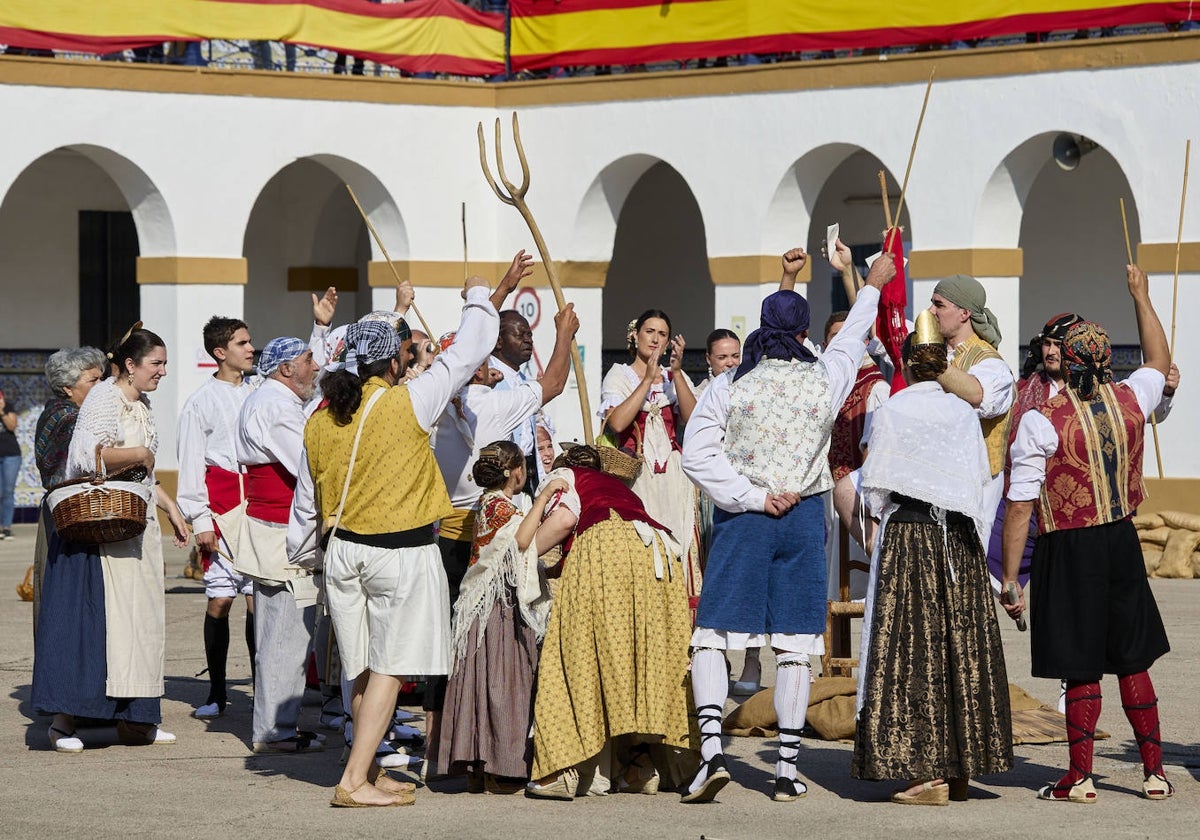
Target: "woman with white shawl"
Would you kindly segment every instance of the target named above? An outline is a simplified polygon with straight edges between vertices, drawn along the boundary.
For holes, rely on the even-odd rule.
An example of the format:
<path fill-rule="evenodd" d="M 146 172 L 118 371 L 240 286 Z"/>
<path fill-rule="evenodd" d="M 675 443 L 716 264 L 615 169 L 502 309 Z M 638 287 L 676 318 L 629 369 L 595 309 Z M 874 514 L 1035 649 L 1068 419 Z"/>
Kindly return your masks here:
<path fill-rule="evenodd" d="M 522 512 L 513 498 L 525 486 L 526 470 L 523 452 L 512 441 L 498 441 L 483 447 L 471 473 L 474 480 L 484 491 L 477 511 L 470 564 L 461 585 L 452 625 L 453 663 L 447 686 L 438 754 L 444 772 L 467 770 L 470 792 L 515 794 L 523 790 L 533 756 L 530 735 L 539 643 L 544 635 L 551 602 L 533 538 L 549 499 L 567 486 L 561 479 L 545 482 L 527 514 Z"/>

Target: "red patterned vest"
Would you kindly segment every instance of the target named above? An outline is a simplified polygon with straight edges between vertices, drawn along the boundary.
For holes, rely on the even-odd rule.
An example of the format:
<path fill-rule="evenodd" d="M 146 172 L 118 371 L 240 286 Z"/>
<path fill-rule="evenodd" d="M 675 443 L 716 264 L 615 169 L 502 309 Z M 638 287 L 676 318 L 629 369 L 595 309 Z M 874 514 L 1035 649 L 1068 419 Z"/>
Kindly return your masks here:
<path fill-rule="evenodd" d="M 1037 409 L 1052 423 L 1059 438 L 1058 450 L 1047 459 L 1045 481 L 1039 499 L 1039 532 L 1084 528 L 1118 521 L 1132 515 L 1143 499 L 1142 463 L 1145 420 L 1132 388 L 1119 384 L 1097 386 L 1097 397 L 1090 401 L 1083 401 L 1068 387 Z"/>
<path fill-rule="evenodd" d="M 885 381 L 877 367 L 873 364 L 859 368 L 855 383 L 837 415 L 832 429 L 829 461 L 833 480 L 837 481 L 849 473 L 862 467 L 864 459 L 860 445 L 864 429 L 869 395 L 876 384 Z"/>

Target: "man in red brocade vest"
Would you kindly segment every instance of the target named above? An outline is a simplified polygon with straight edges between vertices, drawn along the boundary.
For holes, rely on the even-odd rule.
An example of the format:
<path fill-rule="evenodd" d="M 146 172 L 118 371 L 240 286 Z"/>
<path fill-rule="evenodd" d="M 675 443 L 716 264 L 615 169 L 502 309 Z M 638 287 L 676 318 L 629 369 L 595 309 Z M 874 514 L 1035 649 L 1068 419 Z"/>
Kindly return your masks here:
<path fill-rule="evenodd" d="M 1118 675 L 1122 705 L 1134 731 L 1143 762 L 1143 796 L 1163 800 L 1174 792 L 1163 771 L 1157 701 L 1147 668 L 1170 648 L 1161 618 L 1147 581 L 1139 543 L 1131 518 L 1144 496 L 1141 470 L 1145 421 L 1161 399 L 1171 356 L 1162 326 L 1151 304 L 1145 272 L 1132 264 L 1127 271 L 1145 363 L 1124 382 L 1113 385 L 1109 337 L 1098 325 L 1083 320 L 1069 327 L 1061 345 L 1067 387 L 1040 406 L 1025 412 L 1011 448 L 1012 469 L 1003 534 L 1003 587 L 1013 583 L 1020 597 L 1004 607 L 1014 619 L 1022 614 L 1026 603 L 1017 578 L 1023 548 L 1036 500 L 1040 529 L 1031 566 L 1032 615 L 1031 642 L 1033 676 L 1066 680 L 1066 712 L 1070 767 L 1061 779 L 1038 790 L 1039 798 L 1052 801 L 1094 802 L 1097 795 L 1091 778 L 1093 738 L 1101 704 L 1100 678 L 1106 673 Z"/>
<path fill-rule="evenodd" d="M 252 742 L 254 753 L 319 751 L 321 741 L 314 733 L 298 730 L 298 718 L 306 680 L 306 661 L 313 634 L 317 590 L 311 573 L 288 563 L 286 544 L 287 529 L 301 458 L 306 417 L 303 405 L 314 396 L 317 367 L 308 345 L 299 338 L 277 338 L 266 344 L 257 367 L 265 381 L 244 403 L 238 422 L 237 457 L 245 473 L 246 506 L 235 559 L 235 569 L 254 580 L 257 648 Z"/>

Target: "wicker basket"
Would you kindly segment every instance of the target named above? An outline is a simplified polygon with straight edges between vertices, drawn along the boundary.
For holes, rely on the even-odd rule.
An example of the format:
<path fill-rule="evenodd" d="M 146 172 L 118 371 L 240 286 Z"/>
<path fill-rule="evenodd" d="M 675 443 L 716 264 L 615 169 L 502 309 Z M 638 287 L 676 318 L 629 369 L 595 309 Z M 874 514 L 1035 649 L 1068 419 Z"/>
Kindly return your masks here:
<path fill-rule="evenodd" d="M 150 489 L 143 482 L 148 473 L 144 466 L 133 466 L 108 475 L 97 447 L 96 471 L 93 475 L 62 483 L 50 489 L 48 496 L 59 537 L 67 541 L 86 544 L 105 544 L 123 541 L 139 536 L 145 530 Z"/>
<path fill-rule="evenodd" d="M 632 431 L 636 441 L 636 456 L 632 456 L 614 444 L 609 442 L 605 435 L 606 417 L 602 424 L 596 447 L 599 457 L 602 471 L 630 484 L 638 477 L 644 463 L 642 433 L 635 420 Z"/>

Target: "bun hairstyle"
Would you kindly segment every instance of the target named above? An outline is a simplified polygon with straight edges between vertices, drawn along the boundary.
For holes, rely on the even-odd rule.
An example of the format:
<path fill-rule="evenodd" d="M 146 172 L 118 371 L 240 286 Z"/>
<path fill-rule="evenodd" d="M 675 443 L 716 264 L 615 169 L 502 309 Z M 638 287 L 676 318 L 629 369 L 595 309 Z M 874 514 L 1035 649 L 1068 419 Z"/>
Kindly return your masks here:
<path fill-rule="evenodd" d="M 514 471 L 525 463 L 521 448 L 511 441 L 503 440 L 491 443 L 481 449 L 480 454 L 472 468 L 472 477 L 476 485 L 486 490 L 494 490 L 502 487 Z"/>
<path fill-rule="evenodd" d="M 711 354 L 713 346 L 717 341 L 728 339 L 732 339 L 740 343 L 740 339 L 736 333 L 731 330 L 724 328 L 718 328 L 710 333 L 706 340 L 706 353 Z"/>
<path fill-rule="evenodd" d="M 659 318 L 667 323 L 668 339 L 671 334 L 671 322 L 666 313 L 658 309 L 649 309 L 644 312 L 636 319 L 630 322 L 627 327 L 627 345 L 631 358 L 636 358 L 636 351 L 637 345 L 636 336 L 646 321 L 652 318 Z"/>
<path fill-rule="evenodd" d="M 119 368 L 120 375 L 124 375 L 128 372 L 125 364 L 126 360 L 131 360 L 136 367 L 154 348 L 165 347 L 165 343 L 157 334 L 142 328 L 142 322 L 137 321 L 121 338 L 106 355 L 107 359 Z"/>
<path fill-rule="evenodd" d="M 553 470 L 563 467 L 578 467 L 601 470 L 601 465 L 599 454 L 593 446 L 581 445 L 565 446 L 563 452 L 557 456 L 552 465 Z"/>
<path fill-rule="evenodd" d="M 948 366 L 947 355 L 947 349 L 945 344 L 914 344 L 914 333 L 910 333 L 903 344 L 902 351 L 902 359 L 909 369 L 913 382 L 932 381 L 945 372 Z"/>

